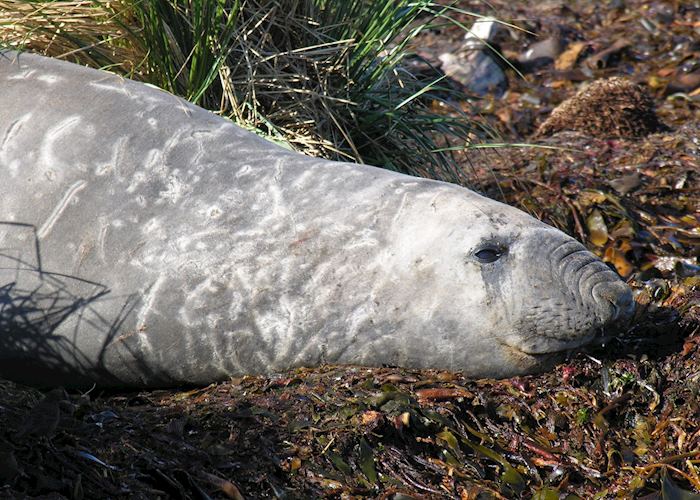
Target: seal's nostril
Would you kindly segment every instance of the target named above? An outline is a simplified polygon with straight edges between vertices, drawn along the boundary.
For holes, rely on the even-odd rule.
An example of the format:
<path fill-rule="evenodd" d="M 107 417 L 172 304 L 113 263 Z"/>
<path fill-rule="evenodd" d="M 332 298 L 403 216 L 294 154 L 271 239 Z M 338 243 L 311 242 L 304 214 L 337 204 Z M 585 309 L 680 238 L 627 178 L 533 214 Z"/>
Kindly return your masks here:
<path fill-rule="evenodd" d="M 599 304 L 610 310 L 610 315 L 605 322 L 610 322 L 627 319 L 632 316 L 635 306 L 631 291 L 627 285 L 622 281 L 598 282 L 592 290 L 592 295 Z"/>
<path fill-rule="evenodd" d="M 612 321 L 614 321 L 618 319 L 620 314 L 620 308 L 616 303 L 611 301 L 611 304 L 613 308 L 613 314 Z"/>
<path fill-rule="evenodd" d="M 618 297 L 617 302 L 613 304 L 620 310 L 616 316 L 616 320 L 617 319 L 627 320 L 633 316 L 636 308 L 636 306 L 631 290 L 625 284 L 622 293 Z"/>

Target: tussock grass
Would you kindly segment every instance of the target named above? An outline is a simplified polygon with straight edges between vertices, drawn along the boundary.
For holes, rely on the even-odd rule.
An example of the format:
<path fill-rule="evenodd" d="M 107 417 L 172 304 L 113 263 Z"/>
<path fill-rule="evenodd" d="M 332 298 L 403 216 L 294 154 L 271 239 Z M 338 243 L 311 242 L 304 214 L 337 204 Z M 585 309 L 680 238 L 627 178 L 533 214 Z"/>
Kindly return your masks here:
<path fill-rule="evenodd" d="M 484 132 L 450 103 L 465 98 L 443 86 L 439 74 L 415 75 L 404 62 L 409 55 L 408 44 L 416 35 L 438 23 L 450 22 L 449 9 L 425 0 L 132 0 L 64 2 L 27 0 L 0 0 L 0 44 L 25 48 L 109 69 L 155 84 L 303 152 L 317 156 L 368 163 L 418 175 L 457 181 L 463 178 L 451 155 Z"/>
<path fill-rule="evenodd" d="M 88 0 L 76 1 L 48 1 L 0 0 L 0 46 L 25 49 L 80 63 L 113 70 L 125 74 L 131 74 L 144 55 L 135 35 L 118 17 L 128 15 L 129 7 L 126 1 L 118 0 L 111 2 L 96 2 Z"/>

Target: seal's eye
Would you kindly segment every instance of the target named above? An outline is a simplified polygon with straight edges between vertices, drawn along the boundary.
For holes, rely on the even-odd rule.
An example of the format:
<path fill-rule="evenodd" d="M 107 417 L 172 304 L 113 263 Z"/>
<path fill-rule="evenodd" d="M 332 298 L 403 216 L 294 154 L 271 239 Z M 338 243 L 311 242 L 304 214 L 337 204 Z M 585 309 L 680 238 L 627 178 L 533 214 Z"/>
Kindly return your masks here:
<path fill-rule="evenodd" d="M 485 247 L 474 252 L 474 256 L 475 256 L 477 260 L 483 263 L 490 263 L 494 262 L 500 258 L 503 254 L 502 250 L 496 247 L 488 246 L 490 247 Z"/>

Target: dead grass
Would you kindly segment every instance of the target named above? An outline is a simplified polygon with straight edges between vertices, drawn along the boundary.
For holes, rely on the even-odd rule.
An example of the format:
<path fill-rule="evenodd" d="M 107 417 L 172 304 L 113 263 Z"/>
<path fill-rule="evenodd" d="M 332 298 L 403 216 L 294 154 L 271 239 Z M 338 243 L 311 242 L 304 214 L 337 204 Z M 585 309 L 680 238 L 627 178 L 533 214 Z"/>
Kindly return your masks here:
<path fill-rule="evenodd" d="M 128 3 L 121 0 L 109 2 L 80 1 L 36 2 L 12 0 L 0 0 L 0 45 L 11 48 L 33 51 L 53 57 L 70 60 L 74 62 L 111 69 L 124 74 L 133 74 L 138 64 L 144 57 L 143 51 L 138 45 L 135 33 L 119 20 L 128 16 Z"/>

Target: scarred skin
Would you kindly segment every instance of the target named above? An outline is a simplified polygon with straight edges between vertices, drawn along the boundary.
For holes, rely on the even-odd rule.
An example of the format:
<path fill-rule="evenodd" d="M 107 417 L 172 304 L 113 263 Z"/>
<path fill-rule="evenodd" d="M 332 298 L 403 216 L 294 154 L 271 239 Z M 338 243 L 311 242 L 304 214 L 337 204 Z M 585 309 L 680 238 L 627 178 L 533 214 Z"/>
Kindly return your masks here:
<path fill-rule="evenodd" d="M 106 73 L 34 55 L 5 52 L 0 55 L 0 214 L 0 323 L 0 376 L 39 385 L 165 386 L 209 383 L 235 375 L 269 373 L 327 362 L 460 370 L 473 377 L 503 377 L 543 369 L 561 352 L 585 344 L 610 323 L 629 314 L 633 305 L 630 291 L 617 275 L 576 241 L 520 211 L 454 185 L 415 178 L 372 167 L 315 159 L 280 148 L 206 111 L 158 89 Z"/>

